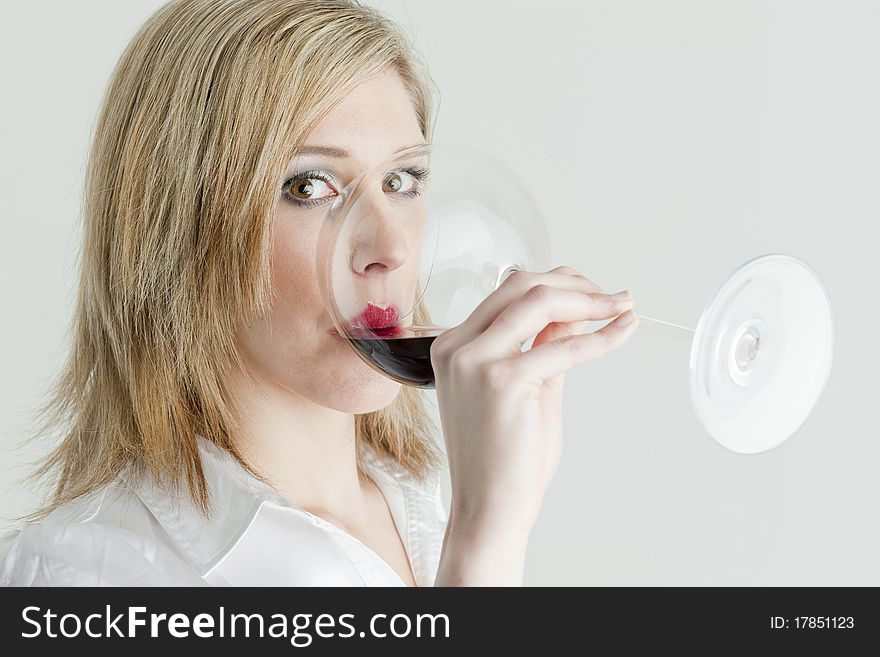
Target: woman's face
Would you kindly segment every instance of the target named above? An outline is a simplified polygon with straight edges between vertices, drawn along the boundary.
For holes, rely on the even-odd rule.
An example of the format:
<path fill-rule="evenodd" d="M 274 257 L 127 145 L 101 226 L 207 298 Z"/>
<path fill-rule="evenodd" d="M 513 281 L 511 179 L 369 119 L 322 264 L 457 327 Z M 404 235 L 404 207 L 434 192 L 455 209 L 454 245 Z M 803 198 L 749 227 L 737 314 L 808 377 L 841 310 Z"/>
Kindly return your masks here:
<path fill-rule="evenodd" d="M 321 300 L 315 263 L 317 242 L 322 221 L 335 197 L 348 183 L 402 149 L 425 142 L 410 96 L 396 71 L 389 70 L 359 85 L 315 127 L 281 179 L 272 231 L 271 264 L 274 294 L 270 316 L 242 328 L 236 336 L 246 364 L 261 382 L 344 413 L 363 413 L 381 408 L 393 401 L 401 386 L 364 364 L 344 339 L 333 333 L 334 325 Z M 351 258 L 353 279 L 370 289 L 370 294 L 393 287 L 399 289 L 413 283 L 411 251 L 416 237 L 391 230 L 391 224 L 377 218 L 374 231 L 366 222 L 360 232 L 369 231 L 372 235 Z"/>

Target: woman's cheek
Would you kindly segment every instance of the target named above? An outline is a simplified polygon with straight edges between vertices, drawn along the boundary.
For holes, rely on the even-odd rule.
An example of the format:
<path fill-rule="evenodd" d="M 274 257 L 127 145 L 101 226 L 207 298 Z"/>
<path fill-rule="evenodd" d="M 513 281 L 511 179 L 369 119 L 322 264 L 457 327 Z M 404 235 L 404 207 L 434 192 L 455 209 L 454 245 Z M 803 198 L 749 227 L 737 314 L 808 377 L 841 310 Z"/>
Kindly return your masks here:
<path fill-rule="evenodd" d="M 319 300 L 317 275 L 315 269 L 315 257 L 314 248 L 309 248 L 307 242 L 312 236 L 297 236 L 294 231 L 288 230 L 276 233 L 273 243 L 271 258 L 273 285 L 277 290 L 279 296 L 285 299 L 296 298 L 300 304 L 313 297 Z"/>

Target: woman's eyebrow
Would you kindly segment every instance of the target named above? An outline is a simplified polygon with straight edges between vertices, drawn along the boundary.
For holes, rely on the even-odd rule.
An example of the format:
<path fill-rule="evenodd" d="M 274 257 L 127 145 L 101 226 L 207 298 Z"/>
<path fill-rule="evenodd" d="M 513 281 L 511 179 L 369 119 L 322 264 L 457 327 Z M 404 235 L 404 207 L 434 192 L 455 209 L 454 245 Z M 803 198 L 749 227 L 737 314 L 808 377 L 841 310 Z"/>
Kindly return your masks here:
<path fill-rule="evenodd" d="M 337 158 L 346 158 L 350 157 L 349 152 L 344 149 L 339 147 L 318 145 L 307 145 L 298 150 L 298 155 L 319 155 Z M 400 148 L 393 152 L 396 152 L 425 145 L 425 142 Z"/>
<path fill-rule="evenodd" d="M 328 146 L 317 146 L 305 146 L 298 150 L 298 155 L 321 155 L 339 158 L 345 158 L 349 157 L 349 153 L 345 150 L 341 148 Z"/>

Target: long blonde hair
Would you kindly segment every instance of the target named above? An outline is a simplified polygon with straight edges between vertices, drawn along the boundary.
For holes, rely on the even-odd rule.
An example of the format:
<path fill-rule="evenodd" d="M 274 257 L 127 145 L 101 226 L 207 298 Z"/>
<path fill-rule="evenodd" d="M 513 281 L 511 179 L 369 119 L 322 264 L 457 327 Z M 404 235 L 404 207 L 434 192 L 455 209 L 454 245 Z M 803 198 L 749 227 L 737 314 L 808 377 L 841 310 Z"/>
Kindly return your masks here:
<path fill-rule="evenodd" d="M 259 477 L 236 450 L 232 406 L 221 375 L 231 364 L 242 367 L 233 337 L 242 318 L 268 313 L 271 296 L 269 257 L 270 228 L 279 191 L 277 182 L 306 134 L 355 85 L 390 66 L 399 73 L 410 94 L 426 140 L 431 141 L 435 88 L 422 62 L 398 27 L 373 9 L 349 0 L 172 0 L 149 18 L 124 50 L 106 89 L 89 158 L 84 189 L 84 233 L 71 353 L 39 415 L 36 438 L 62 426 L 61 440 L 31 477 L 51 477 L 54 491 L 46 505 L 26 518 L 36 519 L 112 480 L 129 466 L 185 489 L 204 514 L 211 506 L 198 448 L 198 434 L 229 450 L 247 470 Z M 359 445 L 367 443 L 398 460 L 412 474 L 422 476 L 439 463 L 431 421 L 418 391 L 404 386 L 388 408 L 355 417 Z"/>

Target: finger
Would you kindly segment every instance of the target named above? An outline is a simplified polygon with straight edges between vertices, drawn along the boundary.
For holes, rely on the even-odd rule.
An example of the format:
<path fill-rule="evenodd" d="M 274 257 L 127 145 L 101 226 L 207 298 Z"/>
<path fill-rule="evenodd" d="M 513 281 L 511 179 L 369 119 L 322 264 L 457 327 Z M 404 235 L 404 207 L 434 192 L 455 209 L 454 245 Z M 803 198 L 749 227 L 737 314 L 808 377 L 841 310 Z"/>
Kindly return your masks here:
<path fill-rule="evenodd" d="M 589 326 L 593 320 L 584 320 L 586 321 L 553 323 L 549 325 L 538 334 L 533 342 L 533 346 L 537 346 L 546 342 L 569 335 L 583 333 Z M 548 271 L 584 277 L 574 268 L 567 266 L 558 266 Z M 604 290 L 597 286 L 597 292 L 605 294 Z"/>
<path fill-rule="evenodd" d="M 581 320 L 583 321 L 563 322 L 554 322 L 550 324 L 538 334 L 533 342 L 533 347 L 555 339 L 569 335 L 582 334 L 597 320 Z"/>
<path fill-rule="evenodd" d="M 548 273 L 558 273 L 573 276 L 577 276 L 583 278 L 596 287 L 595 291 L 604 293 L 604 290 L 590 279 L 585 276 L 575 269 L 569 266 L 562 265 L 549 270 Z"/>
<path fill-rule="evenodd" d="M 568 370 L 577 365 L 597 359 L 621 347 L 634 332 L 638 324 L 638 316 L 630 309 L 602 328 L 592 333 L 568 335 L 540 345 L 513 357 L 517 362 L 518 370 L 528 376 L 543 380 L 549 379 Z"/>
<path fill-rule="evenodd" d="M 539 345 L 553 340 L 580 332 L 578 327 L 587 322 L 553 322 L 549 324 L 536 335 L 532 344 L 532 348 Z"/>
<path fill-rule="evenodd" d="M 471 313 L 467 319 L 454 329 L 455 336 L 453 340 L 460 346 L 475 339 L 496 319 L 501 312 L 530 289 L 539 284 L 586 293 L 600 292 L 599 286 L 582 276 L 552 270 L 544 273 L 516 271 L 509 275 L 499 287 L 482 301 Z M 566 270 L 575 271 L 571 267 Z"/>
<path fill-rule="evenodd" d="M 566 322 L 554 322 L 548 325 L 536 335 L 533 341 L 532 347 L 566 336 L 576 334 L 581 334 L 590 327 L 594 320 L 584 320 L 586 321 Z M 566 274 L 565 269 L 571 272 L 575 275 L 580 275 L 577 271 L 570 267 L 562 266 L 551 270 Z"/>
<path fill-rule="evenodd" d="M 539 333 L 536 336 L 531 347 L 532 348 L 563 337 L 583 333 L 583 326 L 589 322 L 554 322 L 549 324 Z M 564 382 L 565 373 L 564 372 L 543 380 L 545 385 L 553 388 L 561 392 Z"/>
<path fill-rule="evenodd" d="M 481 353 L 503 356 L 520 350 L 520 345 L 529 338 L 537 334 L 552 322 L 571 322 L 606 319 L 614 317 L 633 307 L 634 301 L 626 290 L 616 297 L 595 292 L 586 294 L 575 290 L 563 289 L 537 284 L 500 313 L 481 335 L 471 342 L 476 346 L 480 344 Z"/>

